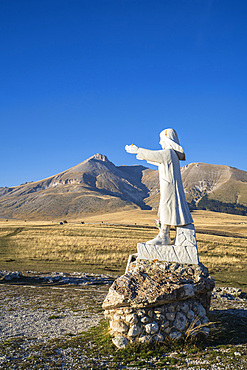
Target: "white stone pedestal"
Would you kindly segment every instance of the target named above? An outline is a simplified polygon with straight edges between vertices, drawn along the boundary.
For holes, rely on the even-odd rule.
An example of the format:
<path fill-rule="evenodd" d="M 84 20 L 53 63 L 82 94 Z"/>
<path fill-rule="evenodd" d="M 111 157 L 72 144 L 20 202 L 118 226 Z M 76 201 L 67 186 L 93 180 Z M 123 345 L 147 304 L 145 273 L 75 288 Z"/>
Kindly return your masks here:
<path fill-rule="evenodd" d="M 198 252 L 196 238 L 195 230 L 193 224 L 189 224 L 184 226 L 176 227 L 176 236 L 173 244 L 167 245 L 153 245 L 148 243 L 137 243 L 138 259 L 154 260 L 170 262 L 177 262 L 181 264 L 198 264 L 199 262 Z"/>
<path fill-rule="evenodd" d="M 189 245 L 188 246 L 174 245 L 161 245 L 163 246 L 157 245 L 153 246 L 145 243 L 138 243 L 137 245 L 138 257 L 141 261 L 142 259 L 149 260 L 153 261 L 154 260 L 172 262 L 177 262 L 183 264 L 199 264 L 198 252 L 197 247 Z"/>

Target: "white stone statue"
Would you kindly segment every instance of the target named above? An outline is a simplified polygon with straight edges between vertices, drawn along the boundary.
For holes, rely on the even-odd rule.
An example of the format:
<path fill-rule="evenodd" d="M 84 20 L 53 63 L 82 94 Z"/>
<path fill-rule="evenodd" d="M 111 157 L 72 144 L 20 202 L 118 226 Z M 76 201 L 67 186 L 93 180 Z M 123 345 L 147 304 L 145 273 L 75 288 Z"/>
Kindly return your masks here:
<path fill-rule="evenodd" d="M 162 147 L 162 150 L 151 150 L 140 148 L 135 145 L 126 145 L 125 150 L 129 153 L 137 154 L 137 158 L 158 166 L 159 171 L 160 191 L 160 200 L 158 216 L 159 216 L 161 225 L 159 234 L 152 240 L 145 243 L 145 245 L 162 246 L 166 245 L 171 245 L 170 234 L 170 226 L 176 226 L 176 237 L 173 243 L 173 246 L 186 246 L 196 247 L 196 252 L 197 254 L 196 240 L 193 222 L 185 196 L 184 190 L 181 177 L 180 166 L 179 160 L 185 160 L 185 154 L 183 149 L 180 145 L 176 131 L 173 129 L 169 128 L 164 130 L 160 134 L 160 143 Z"/>

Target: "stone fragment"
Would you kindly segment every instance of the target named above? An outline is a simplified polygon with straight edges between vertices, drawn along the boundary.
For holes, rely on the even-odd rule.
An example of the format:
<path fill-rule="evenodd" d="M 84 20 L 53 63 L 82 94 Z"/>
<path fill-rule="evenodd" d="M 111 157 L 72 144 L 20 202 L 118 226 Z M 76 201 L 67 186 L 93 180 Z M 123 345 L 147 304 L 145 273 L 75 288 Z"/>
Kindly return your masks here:
<path fill-rule="evenodd" d="M 175 318 L 175 313 L 172 313 L 168 312 L 167 314 L 166 312 L 166 317 L 169 321 L 173 321 Z"/>
<path fill-rule="evenodd" d="M 118 308 L 116 311 L 116 314 L 120 316 L 120 317 L 124 314 L 124 310 L 122 308 Z"/>
<path fill-rule="evenodd" d="M 153 340 L 156 342 L 163 342 L 164 341 L 164 337 L 161 333 L 157 333 L 159 334 L 154 335 Z"/>
<path fill-rule="evenodd" d="M 205 316 L 206 315 L 206 311 L 202 305 L 200 304 L 195 304 L 194 307 L 195 312 L 201 317 Z"/>
<path fill-rule="evenodd" d="M 134 324 L 138 323 L 138 318 L 136 314 L 128 314 L 125 319 L 126 323 L 130 324 Z"/>
<path fill-rule="evenodd" d="M 116 337 L 112 339 L 112 341 L 117 348 L 122 349 L 120 348 L 125 348 L 127 346 L 128 342 L 129 342 L 127 338 L 123 336 L 116 336 Z"/>
<path fill-rule="evenodd" d="M 169 327 L 170 324 L 169 321 L 164 322 L 161 326 L 161 330 L 164 330 L 165 328 Z"/>
<path fill-rule="evenodd" d="M 122 317 L 122 315 L 119 315 L 118 313 L 113 316 L 113 321 L 121 321 Z"/>
<path fill-rule="evenodd" d="M 156 313 L 154 316 L 155 321 L 164 321 L 165 320 L 165 316 L 159 313 Z"/>
<path fill-rule="evenodd" d="M 193 297 L 195 294 L 194 285 L 192 284 L 184 284 L 183 287 L 184 289 L 182 290 L 184 290 L 182 294 L 182 296 L 184 295 L 186 297 Z"/>
<path fill-rule="evenodd" d="M 110 325 L 110 329 L 113 329 L 111 330 L 115 332 L 122 333 L 127 332 L 128 328 L 128 327 L 124 322 L 120 321 L 111 321 Z"/>
<path fill-rule="evenodd" d="M 166 327 L 163 331 L 165 332 L 163 333 L 169 334 L 171 330 L 171 328 L 170 327 Z"/>
<path fill-rule="evenodd" d="M 104 315 L 106 319 L 110 319 L 111 317 L 111 315 L 109 310 L 105 310 L 104 313 Z"/>
<path fill-rule="evenodd" d="M 181 338 L 182 334 L 179 332 L 174 331 L 170 333 L 169 336 L 172 340 L 173 339 L 177 340 Z"/>
<path fill-rule="evenodd" d="M 151 319 L 153 316 L 153 310 L 149 310 L 148 313 L 148 315 Z"/>
<path fill-rule="evenodd" d="M 180 330 L 178 331 L 182 331 L 184 330 L 186 326 L 187 320 L 186 316 L 180 312 L 178 312 L 176 316 L 176 318 L 174 322 L 174 325 L 175 329 Z"/>
<path fill-rule="evenodd" d="M 152 340 L 152 336 L 150 335 L 142 335 L 138 338 L 139 342 L 144 343 L 150 343 Z"/>
<path fill-rule="evenodd" d="M 193 275 L 194 274 L 194 270 L 190 267 L 188 267 L 187 270 L 187 272 L 189 275 Z"/>
<path fill-rule="evenodd" d="M 148 334 L 153 334 L 157 333 L 159 329 L 159 325 L 155 322 L 153 322 L 145 325 L 145 329 Z"/>
<path fill-rule="evenodd" d="M 181 304 L 180 307 L 183 312 L 187 313 L 189 310 L 189 305 L 188 304 L 184 302 L 184 303 Z"/>
<path fill-rule="evenodd" d="M 141 323 L 144 323 L 145 324 L 149 322 L 150 320 L 150 318 L 146 316 L 145 316 L 140 319 Z"/>
<path fill-rule="evenodd" d="M 117 307 L 123 303 L 124 301 L 125 300 L 123 295 L 118 293 L 116 290 L 111 287 L 110 287 L 109 291 L 102 305 L 103 308 L 108 308 Z"/>
<path fill-rule="evenodd" d="M 174 305 L 169 305 L 168 307 L 168 311 L 171 312 L 175 312 L 175 308 Z"/>
<path fill-rule="evenodd" d="M 126 308 L 123 310 L 125 314 L 131 314 L 133 311 L 134 310 L 130 308 Z"/>
<path fill-rule="evenodd" d="M 206 316 L 201 318 L 201 322 L 202 324 L 206 324 L 209 323 L 209 320 Z"/>
<path fill-rule="evenodd" d="M 187 314 L 187 317 L 189 320 L 193 320 L 195 316 L 195 315 L 194 311 L 190 310 L 189 310 Z"/>
<path fill-rule="evenodd" d="M 154 313 L 159 313 L 163 314 L 165 310 L 164 307 L 165 306 L 160 306 L 162 307 L 156 307 L 154 311 Z"/>
<path fill-rule="evenodd" d="M 139 317 L 146 316 L 146 311 L 143 309 L 140 310 L 139 311 L 138 309 L 137 314 Z"/>
<path fill-rule="evenodd" d="M 130 337 L 135 337 L 140 334 L 141 330 L 141 328 L 137 325 L 132 325 L 129 330 L 128 335 Z"/>

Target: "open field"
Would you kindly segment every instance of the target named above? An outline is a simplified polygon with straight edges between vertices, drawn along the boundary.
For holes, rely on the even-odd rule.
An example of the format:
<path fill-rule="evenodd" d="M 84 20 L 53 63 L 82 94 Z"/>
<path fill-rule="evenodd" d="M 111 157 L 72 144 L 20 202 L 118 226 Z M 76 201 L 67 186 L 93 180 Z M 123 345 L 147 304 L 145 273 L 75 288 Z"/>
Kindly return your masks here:
<path fill-rule="evenodd" d="M 102 273 L 123 274 L 129 254 L 135 253 L 137 243 L 152 239 L 157 233 L 157 229 L 150 227 L 154 225 L 155 211 L 147 211 L 134 210 L 130 211 L 91 216 L 80 220 L 68 220 L 68 222 L 60 226 L 59 221 L 36 221 L 0 220 L 0 270 L 18 270 L 25 271 L 29 270 L 48 271 L 80 271 Z M 206 211 L 195 211 L 193 215 L 196 228 L 200 261 L 208 267 L 211 274 L 219 285 L 233 285 L 247 292 L 247 273 L 246 269 L 247 251 L 247 217 L 243 216 L 225 214 Z M 173 238 L 176 231 L 172 231 Z"/>

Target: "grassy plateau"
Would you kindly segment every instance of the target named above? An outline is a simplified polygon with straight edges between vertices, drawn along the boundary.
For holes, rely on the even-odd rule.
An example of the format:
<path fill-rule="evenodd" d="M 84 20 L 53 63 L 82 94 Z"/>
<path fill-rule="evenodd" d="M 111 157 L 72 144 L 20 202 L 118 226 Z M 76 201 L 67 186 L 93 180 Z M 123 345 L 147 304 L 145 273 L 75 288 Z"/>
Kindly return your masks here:
<path fill-rule="evenodd" d="M 79 271 L 101 273 L 108 273 L 118 275 L 124 272 L 129 254 L 136 253 L 136 246 L 138 242 L 144 242 L 153 238 L 158 232 L 154 225 L 155 212 L 134 210 L 86 217 L 80 220 L 68 220 L 60 226 L 60 222 L 65 220 L 47 221 L 0 220 L 0 270 L 17 270 L 24 271 L 28 270 L 49 271 Z M 200 261 L 209 268 L 209 272 L 215 279 L 217 284 L 241 287 L 243 291 L 247 291 L 247 271 L 246 267 L 247 253 L 247 217 L 206 211 L 194 211 L 193 216 L 196 229 L 199 254 Z M 175 237 L 175 230 L 172 230 L 172 237 Z"/>

